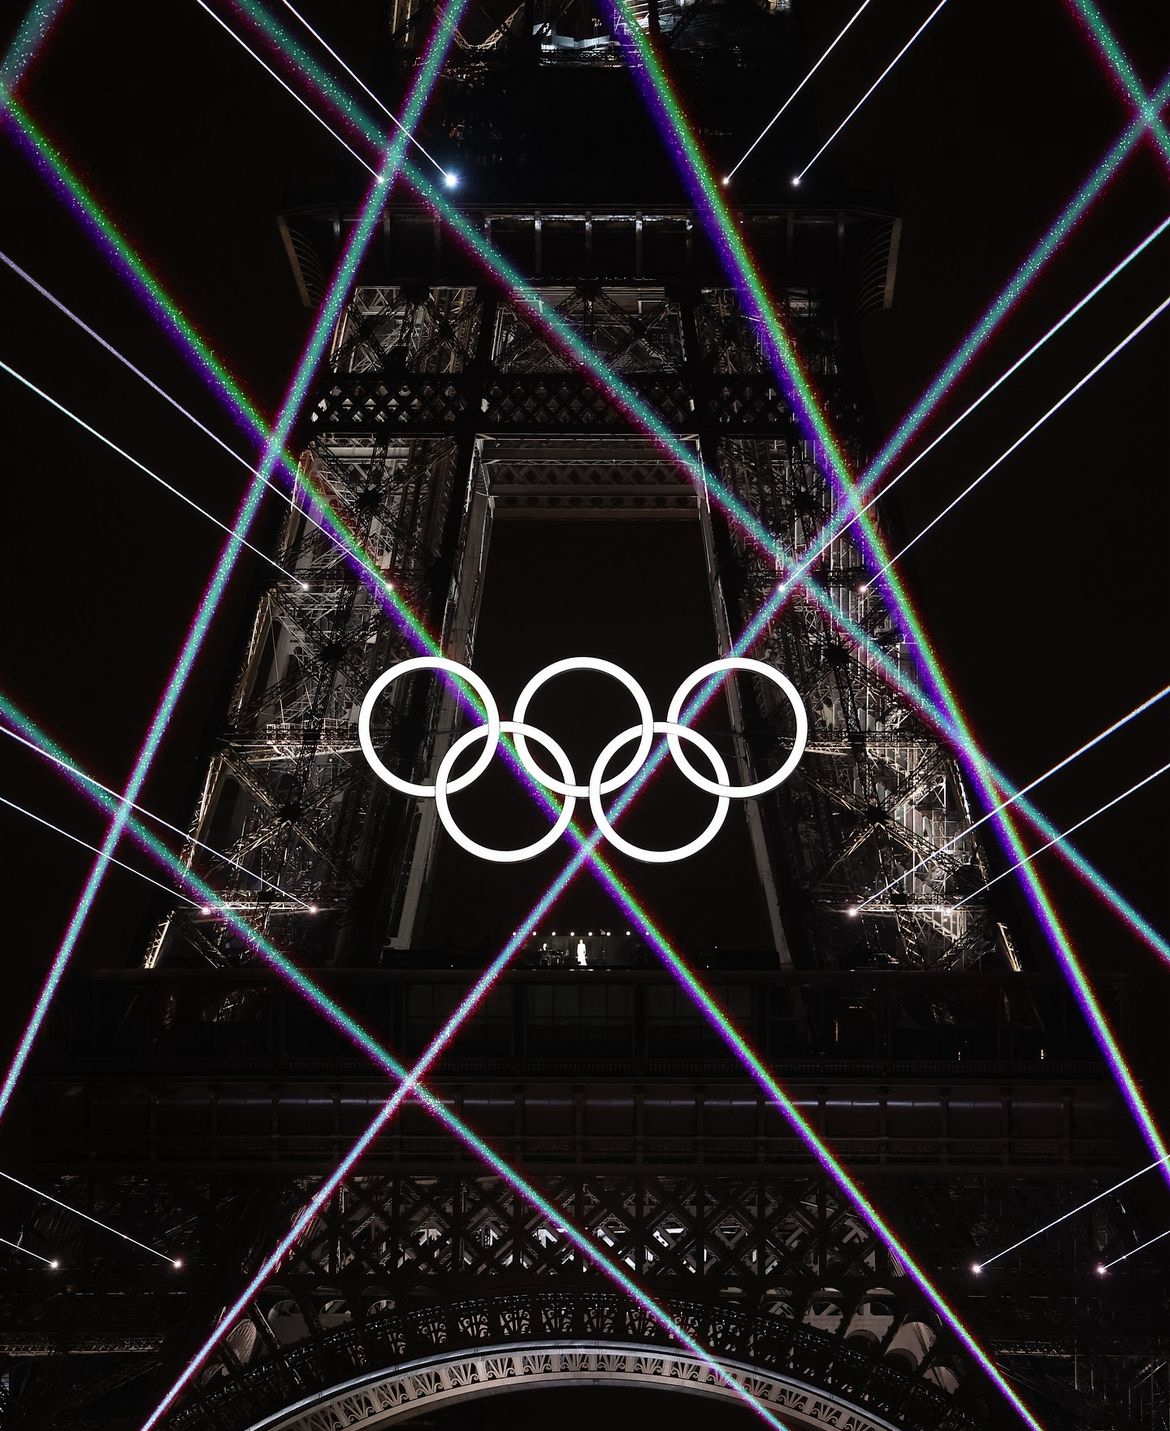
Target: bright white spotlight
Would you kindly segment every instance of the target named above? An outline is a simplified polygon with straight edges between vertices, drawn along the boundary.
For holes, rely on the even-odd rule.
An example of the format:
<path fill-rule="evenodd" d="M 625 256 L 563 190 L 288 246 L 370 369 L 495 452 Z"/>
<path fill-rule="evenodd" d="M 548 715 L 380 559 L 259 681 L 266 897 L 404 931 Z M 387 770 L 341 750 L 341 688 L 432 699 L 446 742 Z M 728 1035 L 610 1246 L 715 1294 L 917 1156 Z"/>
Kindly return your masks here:
<path fill-rule="evenodd" d="M 200 913 L 204 916 L 209 916 L 211 913 L 211 907 L 206 905 L 200 907 Z"/>
<path fill-rule="evenodd" d="M 724 176 L 721 180 L 721 184 L 726 187 L 730 184 L 731 180 L 731 176 Z"/>
<path fill-rule="evenodd" d="M 180 1269 L 184 1266 L 182 1259 L 177 1258 L 173 1260 L 172 1265 L 176 1270 Z"/>
<path fill-rule="evenodd" d="M 794 187 L 799 187 L 802 181 L 801 176 L 797 175 L 791 179 L 791 185 Z"/>
<path fill-rule="evenodd" d="M 1107 1267 L 1103 1264 L 1098 1264 L 1095 1270 L 1098 1276 L 1103 1276 L 1107 1275 Z"/>
<path fill-rule="evenodd" d="M 859 910 L 857 906 L 849 906 L 846 911 L 847 916 L 851 918 L 857 918 L 859 914 Z"/>
<path fill-rule="evenodd" d="M 458 187 L 460 180 L 459 175 L 453 171 L 448 171 L 444 173 L 444 183 L 447 188 L 452 189 Z"/>
<path fill-rule="evenodd" d="M 315 904 L 311 904 L 307 906 L 307 912 L 314 915 L 319 912 L 319 907 Z"/>
<path fill-rule="evenodd" d="M 977 1276 L 981 1275 L 983 1270 L 982 1265 L 978 1263 L 974 1263 L 971 1267 L 972 1273 Z"/>
<path fill-rule="evenodd" d="M 49 1266 L 51 1270 L 58 1270 L 60 1265 L 58 1260 L 54 1259 L 49 1262 Z"/>
<path fill-rule="evenodd" d="M 860 582 L 857 589 L 860 594 L 868 593 L 869 589 L 869 582 Z"/>

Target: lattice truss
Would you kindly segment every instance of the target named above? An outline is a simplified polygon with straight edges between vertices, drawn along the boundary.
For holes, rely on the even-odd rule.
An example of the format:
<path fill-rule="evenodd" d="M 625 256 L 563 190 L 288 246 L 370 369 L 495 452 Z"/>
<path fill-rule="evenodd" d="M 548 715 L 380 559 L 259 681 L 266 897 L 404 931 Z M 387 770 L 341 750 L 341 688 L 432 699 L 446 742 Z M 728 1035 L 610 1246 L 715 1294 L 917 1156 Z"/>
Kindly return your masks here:
<path fill-rule="evenodd" d="M 287 1360 L 292 1349 L 370 1335 L 391 1336 L 398 1359 L 415 1354 L 419 1337 L 434 1347 L 491 1339 L 497 1317 L 511 1318 L 509 1341 L 573 1332 L 574 1297 L 587 1292 L 594 1300 L 595 1334 L 611 1332 L 636 1310 L 606 1290 L 596 1271 L 561 1233 L 494 1177 L 359 1177 L 340 1189 L 307 1231 L 273 1282 L 225 1339 L 221 1353 L 202 1373 L 203 1390 L 264 1375 L 265 1364 Z M 551 1202 L 656 1293 L 725 1315 L 724 1339 L 713 1338 L 714 1349 L 735 1355 L 732 1336 L 745 1314 L 766 1319 L 770 1334 L 791 1355 L 815 1349 L 822 1359 L 842 1341 L 874 1367 L 895 1373 L 935 1414 L 922 1425 L 966 1425 L 954 1402 L 967 1372 L 953 1344 L 879 1241 L 816 1177 L 780 1180 L 764 1176 L 741 1178 L 561 1174 L 545 1180 Z M 538 1296 L 506 1301 L 521 1288 Z"/>
<path fill-rule="evenodd" d="M 226 729 L 206 774 L 191 834 L 224 854 L 216 859 L 192 842 L 185 856 L 234 908 L 246 910 L 252 923 L 305 956 L 328 961 L 340 956 L 360 898 L 393 849 L 403 858 L 388 804 L 360 751 L 355 727 L 360 702 L 376 674 L 411 652 L 348 560 L 302 509 L 288 511 L 278 547 L 281 563 L 299 579 L 270 586 L 259 603 L 228 712 Z M 301 460 L 306 474 L 340 515 L 406 607 L 425 616 L 432 608 L 432 576 L 451 499 L 457 452 L 452 439 L 342 434 L 318 436 Z M 380 289 L 360 289 L 336 334 L 332 362 L 347 373 L 458 369 L 474 336 L 477 313 L 462 290 L 444 290 L 418 301 Z M 172 914 L 156 934 L 147 961 L 154 964 L 178 937 L 214 964 L 242 958 L 238 940 L 212 916 L 193 911 Z M 407 768 L 426 763 L 430 747 L 428 711 L 410 706 L 399 692 L 379 705 L 380 735 Z"/>
<path fill-rule="evenodd" d="M 798 589 L 761 638 L 754 655 L 788 673 L 800 690 L 810 718 L 810 743 L 797 773 L 768 805 L 769 831 L 789 884 L 788 920 L 798 919 L 819 961 L 828 965 L 887 964 L 904 967 L 969 968 L 992 956 L 1018 968 L 1010 936 L 981 903 L 955 908 L 962 897 L 983 885 L 989 874 L 977 838 L 960 834 L 973 820 L 959 765 L 855 643 L 837 632 L 811 597 Z M 722 479 L 791 553 L 814 552 L 841 502 L 813 462 L 809 442 L 792 432 L 781 438 L 719 437 L 715 465 Z M 866 567 L 848 529 L 821 551 L 810 574 L 904 675 L 915 679 L 911 655 L 882 600 L 865 589 Z M 809 372 L 820 388 L 852 470 L 862 470 L 858 415 L 840 398 L 840 343 L 835 324 L 810 298 L 794 297 L 787 313 Z M 706 291 L 696 310 L 696 328 L 705 356 L 716 375 L 764 371 L 759 335 L 729 291 Z M 776 588 L 785 568 L 751 539 L 732 529 L 735 571 L 723 586 L 738 615 L 737 629 L 747 625 Z M 784 746 L 791 718 L 779 692 L 763 681 L 754 683 L 756 725 L 751 742 L 756 763 L 765 767 Z M 854 918 L 847 912 L 887 885 L 893 886 Z"/>

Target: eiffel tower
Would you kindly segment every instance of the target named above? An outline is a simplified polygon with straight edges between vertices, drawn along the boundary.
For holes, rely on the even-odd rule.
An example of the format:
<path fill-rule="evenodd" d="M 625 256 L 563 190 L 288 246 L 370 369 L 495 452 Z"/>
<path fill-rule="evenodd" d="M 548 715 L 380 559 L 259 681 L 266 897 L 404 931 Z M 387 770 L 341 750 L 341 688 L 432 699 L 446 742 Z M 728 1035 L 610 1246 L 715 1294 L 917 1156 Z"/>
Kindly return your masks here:
<path fill-rule="evenodd" d="M 263 963 L 219 907 L 175 906 L 128 966 L 68 980 L 26 1079 L 35 1183 L 123 1228 L 164 1230 L 186 1261 L 181 1275 L 134 1259 L 65 1212 L 30 1195 L 16 1205 L 26 1227 L 68 1263 L 59 1282 L 13 1266 L 0 1287 L 0 1383 L 5 1431 L 119 1431 L 138 1426 L 215 1329 L 224 1332 L 160 1422 L 170 1431 L 294 1431 L 454 1423 L 519 1390 L 588 1398 L 600 1388 L 666 1396 L 684 1425 L 737 1425 L 743 1389 L 791 1431 L 987 1431 L 1021 1424 L 945 1319 L 657 956 L 653 939 L 598 898 L 597 928 L 567 931 L 544 917 L 425 1080 L 436 1097 L 544 1196 L 551 1218 L 417 1100 L 390 1120 L 241 1311 L 224 1313 L 391 1093 L 386 1076 Z M 462 215 L 539 296 L 538 311 L 481 267 L 430 208 L 395 191 L 347 300 L 303 419 L 301 469 L 444 656 L 478 671 L 497 582 L 525 589 L 516 569 L 554 523 L 612 552 L 684 532 L 715 655 L 725 655 L 777 586 L 777 564 L 566 349 L 558 333 L 576 334 L 730 496 L 801 553 L 831 521 L 838 500 L 709 233 L 665 173 L 658 139 L 620 63 L 620 36 L 589 6 L 528 0 L 511 12 L 469 7 L 424 132 L 469 182 Z M 897 622 L 867 582 L 866 554 L 849 531 L 829 542 L 805 587 L 763 629 L 751 654 L 793 680 L 810 719 L 808 747 L 793 777 L 728 824 L 741 867 L 687 962 L 1045 1425 L 1093 1431 L 1164 1428 L 1168 1394 L 1149 1373 L 1164 1348 L 1157 1287 L 1122 1302 L 1096 1294 L 1085 1265 L 1144 1236 L 1140 1208 L 1107 1201 L 983 1280 L 969 1266 L 981 1247 L 1006 1245 L 1120 1177 L 1142 1156 L 1073 1001 L 994 900 L 958 901 L 990 877 L 960 765 L 872 654 L 911 670 Z M 472 930 L 495 868 L 453 853 L 432 800 L 405 798 L 375 779 L 359 744 L 358 713 L 375 678 L 420 648 L 302 502 L 290 508 L 272 550 L 298 580 L 274 582 L 257 601 L 191 822 L 186 864 L 409 1068 L 514 929 Z M 882 204 L 803 205 L 787 193 L 741 206 L 735 218 L 856 472 L 874 445 L 853 333 L 861 318 L 894 302 L 900 219 Z M 757 105 L 803 73 L 797 19 L 786 0 L 652 0 L 632 7 L 687 95 L 702 131 L 750 129 Z M 395 683 L 373 710 L 373 744 L 407 778 L 427 783 L 467 722 L 453 686 L 419 678 Z M 741 783 L 764 779 L 792 740 L 790 707 L 766 680 L 739 678 L 720 694 L 723 751 Z M 301 301 L 314 310 L 358 217 L 352 202 L 291 205 L 278 222 Z M 387 95 L 400 93 L 429 38 L 428 5 L 392 0 L 379 61 Z M 584 1253 L 592 1245 L 670 1316 L 674 1332 Z M 735 891 L 750 903 L 756 936 L 736 948 Z M 829 620 L 834 603 L 872 644 L 859 648 Z"/>

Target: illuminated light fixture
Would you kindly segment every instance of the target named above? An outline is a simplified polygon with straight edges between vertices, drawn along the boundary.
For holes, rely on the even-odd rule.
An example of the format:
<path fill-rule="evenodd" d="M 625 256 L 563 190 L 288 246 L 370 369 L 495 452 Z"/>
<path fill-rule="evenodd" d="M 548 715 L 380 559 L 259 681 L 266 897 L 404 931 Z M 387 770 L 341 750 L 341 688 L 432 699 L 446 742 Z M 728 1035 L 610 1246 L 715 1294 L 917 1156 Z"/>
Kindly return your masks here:
<path fill-rule="evenodd" d="M 85 321 L 4 252 L 0 250 L 0 262 L 35 291 L 189 422 L 202 432 L 236 462 L 255 476 L 255 465 L 237 451 L 199 418 L 145 373 L 114 345 Z M 265 486 L 331 540 L 334 535 L 279 485 L 265 478 Z"/>
<path fill-rule="evenodd" d="M 793 182 L 798 183 L 824 153 L 881 84 L 946 4 L 948 0 L 939 0 L 939 2 L 894 58 L 887 66 L 795 178 Z"/>
<path fill-rule="evenodd" d="M 737 162 L 722 180 L 722 185 L 728 185 L 738 170 L 775 124 L 780 118 L 868 6 L 872 0 L 864 0 L 861 5 L 802 79 Z"/>
<path fill-rule="evenodd" d="M 1170 304 L 1168 296 L 1070 388 L 989 466 L 975 478 L 947 505 L 875 573 L 872 581 L 883 576 L 908 552 L 1027 440 L 1084 387 L 1115 357 L 1162 313 Z"/>
<path fill-rule="evenodd" d="M 8 364 L 0 359 L 0 369 L 42 399 L 59 412 L 207 520 L 234 539 L 237 534 L 205 508 L 132 455 L 123 448 Z M 290 580 L 295 580 L 292 574 L 266 553 L 240 536 L 239 543 Z"/>
<path fill-rule="evenodd" d="M 145 737 L 96 862 L 81 893 L 0 1090 L 0 1118 L 4 1114 L 99 889 L 111 855 L 131 814 L 128 802 L 137 799 L 224 592 L 265 490 L 260 474 L 270 476 L 280 458 L 351 283 L 380 218 L 386 196 L 376 185 L 368 194 L 341 257 L 281 407 L 256 474 L 241 505 L 231 538 L 221 553 L 198 607 L 181 651 Z M 414 124 L 436 80 L 463 8 L 463 0 L 455 0 L 438 21 L 424 60 L 416 72 L 405 113 Z M 400 136 L 387 147 L 385 168 L 398 171 L 404 142 Z M 9 96 L 5 105 L 23 127 L 21 107 Z M 121 240 L 115 230 L 110 241 Z"/>
<path fill-rule="evenodd" d="M 973 891 L 955 905 L 956 909 L 961 908 L 1016 870 L 1024 867 L 1054 845 L 1087 824 L 1154 780 L 1170 770 L 1170 762 L 1167 762 L 1068 828 Z"/>
<path fill-rule="evenodd" d="M 181 1261 L 175 1259 L 172 1255 L 164 1253 L 82 1210 L 0 1169 L 0 1178 L 22 1188 L 40 1198 L 51 1203 L 113 1235 L 167 1262 L 176 1268 L 181 1266 Z"/>
<path fill-rule="evenodd" d="M 4 796 L 0 796 L 0 804 L 15 811 L 73 843 L 95 854 L 101 854 L 100 848 Z M 111 862 L 128 872 L 135 875 L 172 896 L 176 896 L 195 908 L 197 903 L 125 862 L 111 857 Z"/>
<path fill-rule="evenodd" d="M 971 1267 L 971 1272 L 977 1276 L 981 1275 L 983 1271 L 983 1265 L 974 1262 Z"/>
<path fill-rule="evenodd" d="M 848 913 L 857 914 L 927 864 L 937 859 L 999 812 L 1015 802 L 1151 708 L 1170 694 L 1170 684 L 1160 690 L 1034 779 L 1007 800 L 960 831 L 935 851 L 919 858 L 899 876 L 868 897 Z"/>
<path fill-rule="evenodd" d="M 47 1258 L 30 1250 L 19 1243 L 0 1236 L 0 1243 L 12 1249 L 40 1262 L 53 1270 L 58 1270 L 60 1263 L 55 1259 Z"/>
<path fill-rule="evenodd" d="M 1047 1223 L 1009 1246 L 995 1253 L 973 1268 L 976 1274 L 992 1263 L 1018 1249 L 1132 1182 L 1146 1173 L 1166 1162 L 1169 1158 L 1165 1157 L 1153 1161 L 1137 1171 Z"/>
<path fill-rule="evenodd" d="M 458 174 L 452 171 L 447 171 L 443 177 L 445 186 L 450 189 L 457 188 L 460 182 L 460 178 Z"/>
<path fill-rule="evenodd" d="M 299 898 L 271 880 L 248 868 L 236 858 L 199 839 L 138 803 L 131 801 L 131 808 L 137 813 L 168 830 L 227 864 L 231 865 L 248 877 L 294 903 L 304 903 Z M 118 800 L 118 792 L 89 775 L 78 771 L 76 767 L 54 754 L 43 745 L 30 740 L 15 730 L 0 724 L 0 735 L 16 742 L 40 757 L 49 761 L 66 773 Z M 211 910 L 205 907 L 201 913 L 210 914 Z"/>
<path fill-rule="evenodd" d="M 1170 1227 L 1162 1232 L 1148 1239 L 1127 1253 L 1109 1262 L 1097 1266 L 1098 1275 L 1105 1275 L 1115 1266 L 1129 1259 L 1170 1235 Z"/>

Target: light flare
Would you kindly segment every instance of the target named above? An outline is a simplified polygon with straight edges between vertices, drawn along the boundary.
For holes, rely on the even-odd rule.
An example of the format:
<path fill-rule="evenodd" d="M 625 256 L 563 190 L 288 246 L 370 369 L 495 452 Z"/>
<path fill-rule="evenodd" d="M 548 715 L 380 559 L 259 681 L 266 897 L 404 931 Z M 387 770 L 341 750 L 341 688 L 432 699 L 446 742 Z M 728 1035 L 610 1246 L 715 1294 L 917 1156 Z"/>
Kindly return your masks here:
<path fill-rule="evenodd" d="M 109 1224 L 39 1188 L 27 1183 L 7 1172 L 0 1170 L 0 1178 L 22 1188 L 40 1198 L 45 1200 L 166 1262 L 173 1267 L 181 1265 L 171 1254 L 165 1253 L 137 1239 Z"/>

